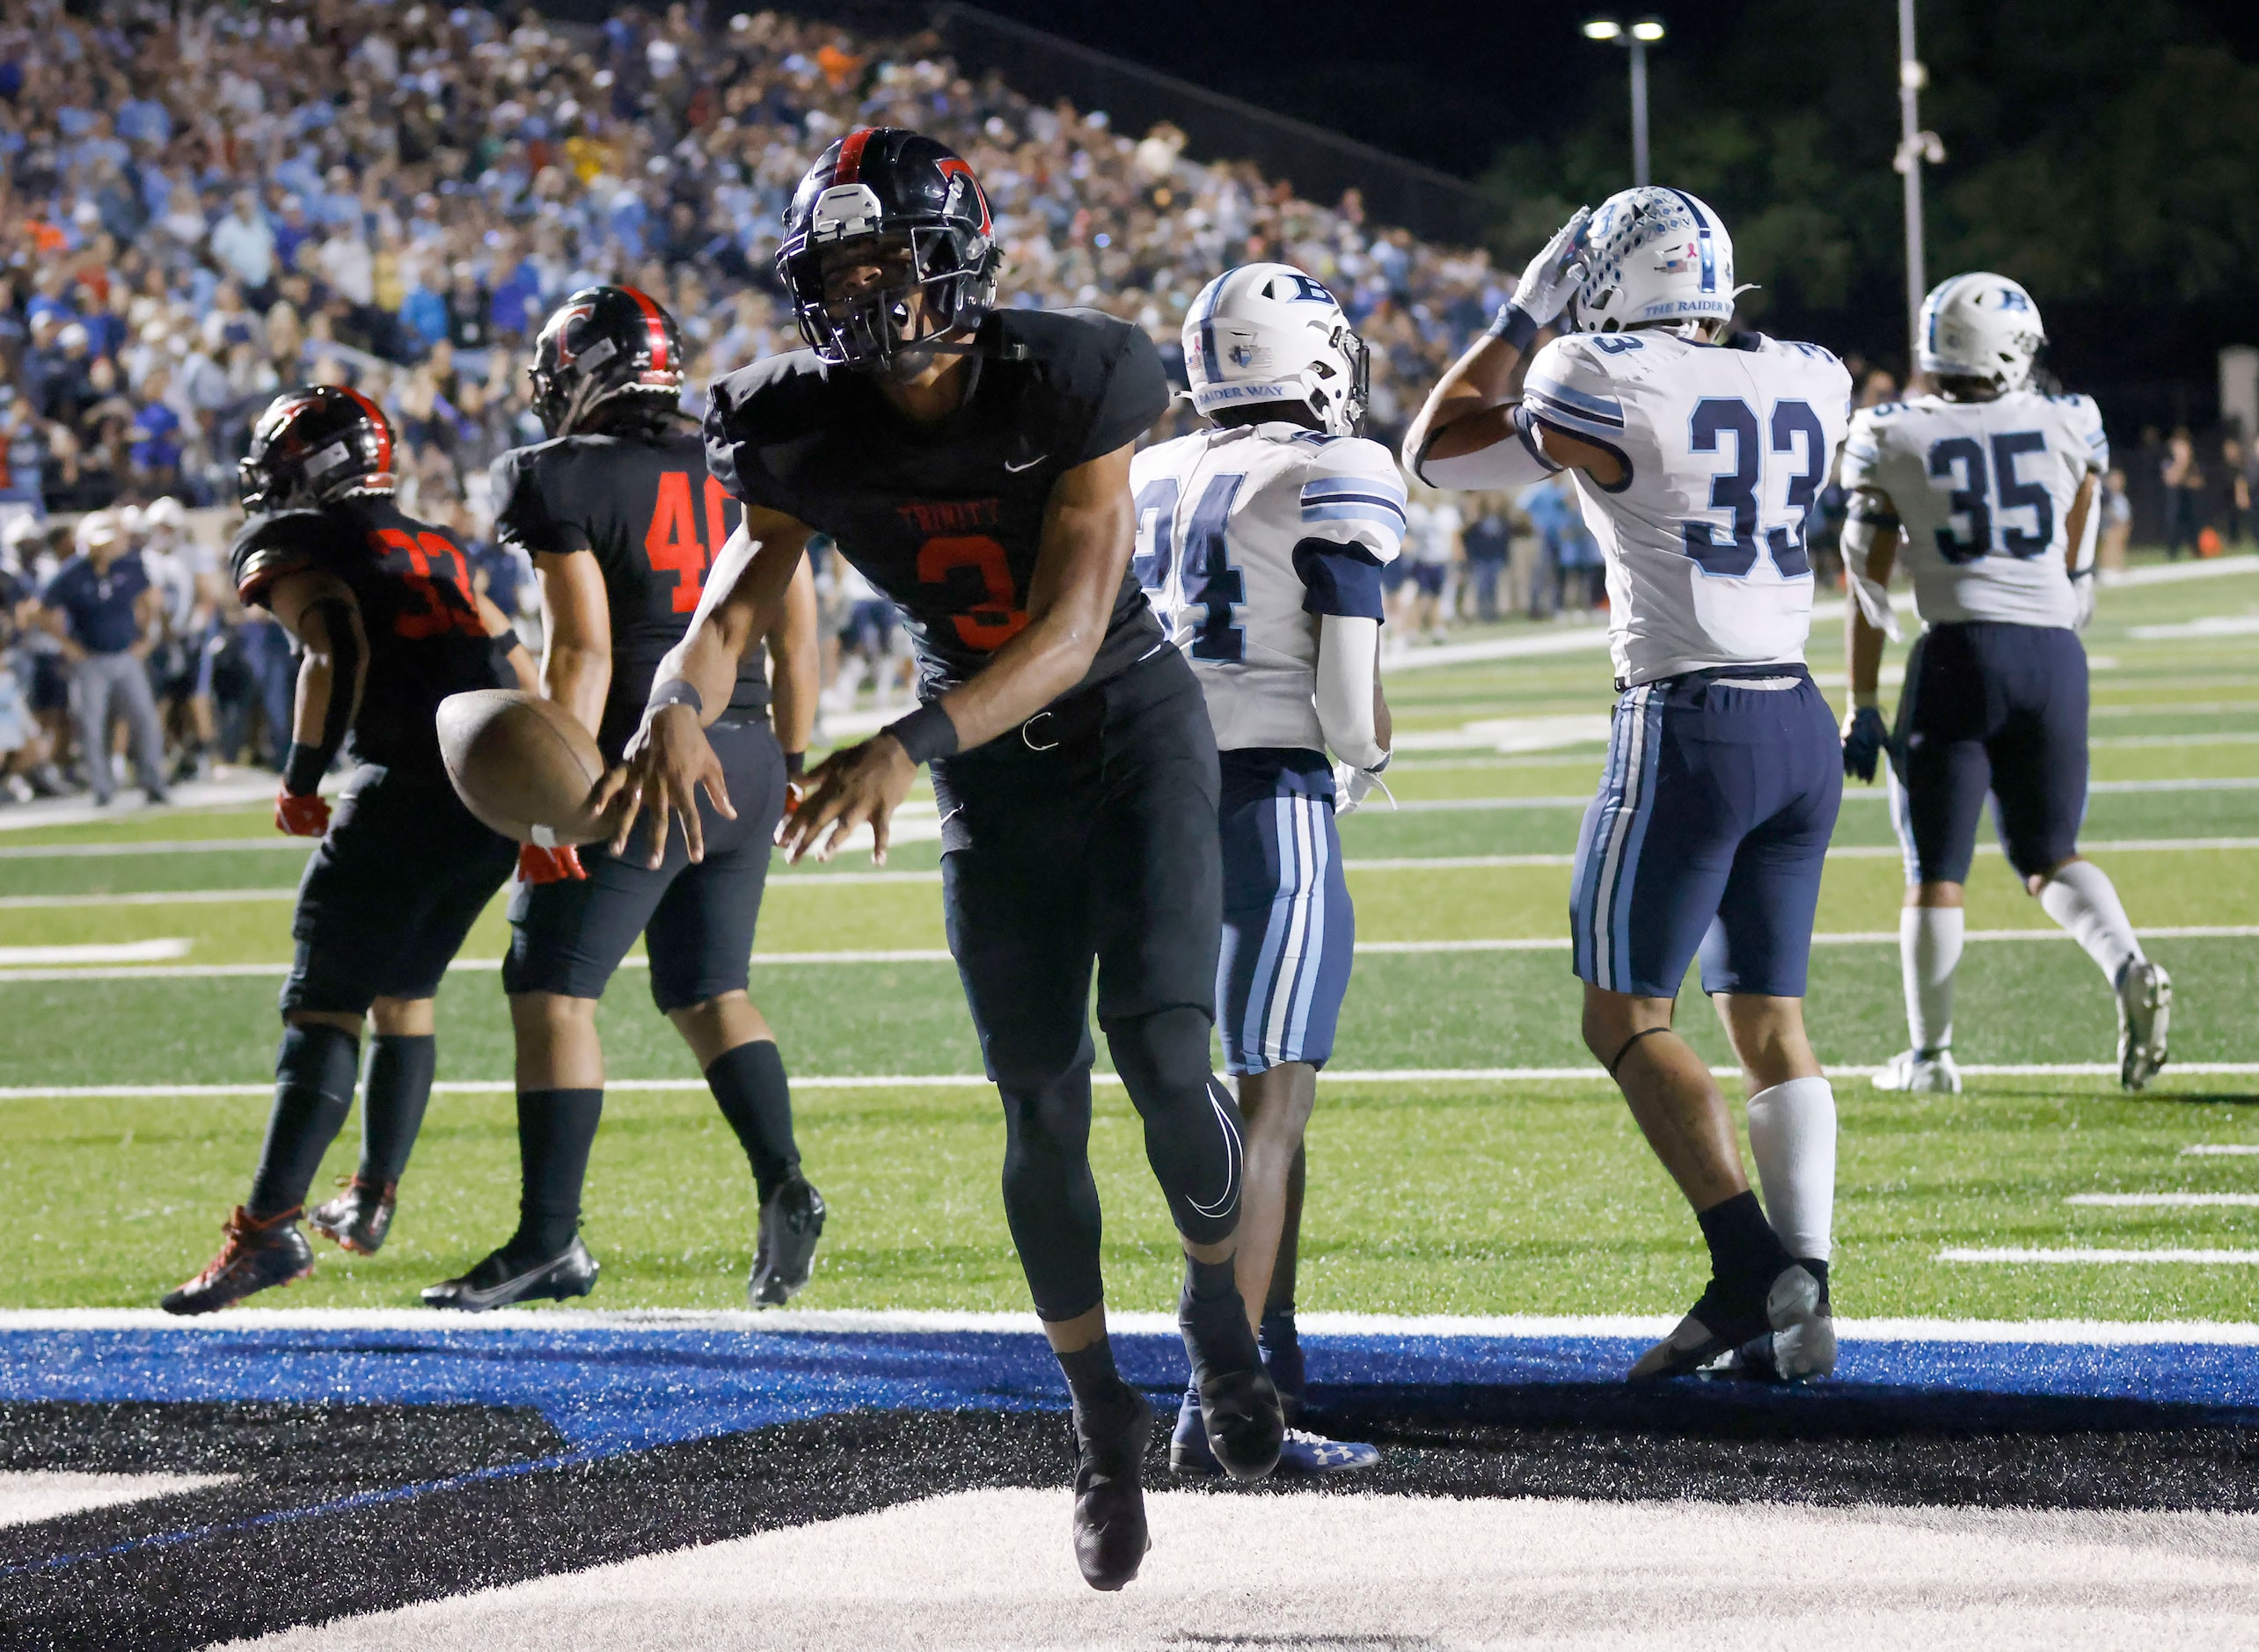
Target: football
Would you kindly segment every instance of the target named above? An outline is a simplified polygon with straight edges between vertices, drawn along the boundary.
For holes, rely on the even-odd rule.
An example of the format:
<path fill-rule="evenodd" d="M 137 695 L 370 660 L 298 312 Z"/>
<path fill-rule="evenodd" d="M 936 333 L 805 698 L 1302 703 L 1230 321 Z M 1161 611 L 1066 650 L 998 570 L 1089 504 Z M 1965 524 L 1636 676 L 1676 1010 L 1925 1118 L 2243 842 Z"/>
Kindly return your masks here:
<path fill-rule="evenodd" d="M 472 815 L 494 830 L 522 843 L 579 845 L 606 836 L 609 825 L 584 806 L 606 767 L 593 736 L 555 702 L 517 690 L 482 690 L 455 694 L 442 701 L 436 714 L 436 730 L 446 769 L 456 791 Z"/>

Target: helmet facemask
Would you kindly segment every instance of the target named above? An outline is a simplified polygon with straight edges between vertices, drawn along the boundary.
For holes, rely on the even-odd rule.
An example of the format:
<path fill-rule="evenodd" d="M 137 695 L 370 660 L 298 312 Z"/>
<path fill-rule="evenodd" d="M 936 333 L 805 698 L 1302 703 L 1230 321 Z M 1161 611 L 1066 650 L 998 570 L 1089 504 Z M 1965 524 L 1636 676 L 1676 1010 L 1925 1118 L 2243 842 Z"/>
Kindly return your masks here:
<path fill-rule="evenodd" d="M 965 353 L 970 347 L 954 337 L 976 325 L 992 301 L 999 255 L 984 238 L 953 225 L 929 225 L 887 235 L 842 235 L 785 249 L 778 261 L 792 289 L 795 316 L 803 340 L 824 362 L 905 380 L 924 372 L 937 355 Z M 848 271 L 877 266 L 881 280 L 857 292 L 837 291 L 837 282 Z"/>

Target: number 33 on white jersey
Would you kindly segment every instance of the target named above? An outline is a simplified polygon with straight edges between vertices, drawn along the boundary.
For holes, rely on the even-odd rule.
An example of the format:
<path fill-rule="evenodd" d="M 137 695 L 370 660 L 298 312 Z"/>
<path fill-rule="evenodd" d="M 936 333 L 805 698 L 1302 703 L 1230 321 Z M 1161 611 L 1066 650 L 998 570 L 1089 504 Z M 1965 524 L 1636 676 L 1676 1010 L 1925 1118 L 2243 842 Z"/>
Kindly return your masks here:
<path fill-rule="evenodd" d="M 1586 522 L 1605 554 L 1615 676 L 1634 684 L 1720 665 L 1802 662 L 1815 584 L 1804 543 L 1805 522 L 1845 435 L 1849 414 L 1850 376 L 1836 356 L 1818 346 L 1757 338 L 1746 348 L 1715 346 L 1654 331 L 1562 336 L 1541 348 L 1525 376 L 1526 406 L 1533 421 L 1616 454 L 1627 474 L 1611 487 L 1575 471 Z"/>

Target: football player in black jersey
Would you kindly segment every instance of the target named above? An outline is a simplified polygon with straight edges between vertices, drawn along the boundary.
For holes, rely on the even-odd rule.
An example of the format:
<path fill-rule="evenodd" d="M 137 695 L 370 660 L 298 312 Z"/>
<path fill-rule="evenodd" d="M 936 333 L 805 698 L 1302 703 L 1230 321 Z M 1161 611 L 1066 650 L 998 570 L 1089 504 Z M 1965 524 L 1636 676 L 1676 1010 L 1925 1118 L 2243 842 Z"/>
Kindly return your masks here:
<path fill-rule="evenodd" d="M 811 732 L 817 691 L 816 606 L 812 574 L 801 570 L 764 638 L 777 667 L 773 697 L 760 649 L 750 650 L 709 734 L 740 814 L 703 817 L 704 859 L 693 864 L 678 833 L 655 870 L 640 855 L 526 846 L 509 911 L 514 934 L 503 970 L 515 1032 L 523 1184 L 520 1228 L 465 1276 L 425 1290 L 433 1306 L 482 1310 L 530 1297 L 586 1295 L 597 1268 L 576 1233 L 582 1181 L 603 1101 L 603 1054 L 595 1020 L 597 1000 L 639 934 L 646 936 L 653 998 L 683 1034 L 752 1163 L 761 1214 L 749 1297 L 754 1306 L 781 1304 L 807 1283 L 825 1206 L 798 1168 L 786 1076 L 772 1032 L 747 996 L 748 966 L 775 827 Z M 675 320 L 641 291 L 602 285 L 573 294 L 542 328 L 531 370 L 534 406 L 552 439 L 505 455 L 493 467 L 498 537 L 530 553 L 545 599 L 544 693 L 574 712 L 614 764 L 638 725 L 659 659 L 684 635 L 698 605 L 707 566 L 738 525 L 741 507 L 708 475 L 698 428 L 680 412 L 683 350 Z"/>
<path fill-rule="evenodd" d="M 1091 970 L 1097 965 L 1099 1015 L 1188 1258 L 1180 1315 L 1216 1457 L 1238 1479 L 1259 1479 L 1276 1463 L 1283 1423 L 1232 1276 L 1242 1163 L 1237 1106 L 1209 1065 L 1220 922 L 1217 757 L 1199 687 L 1128 572 L 1135 527 L 1127 481 L 1132 443 L 1166 408 L 1170 394 L 1155 347 L 1137 328 L 1094 312 L 992 308 L 998 264 L 986 200 L 966 163 L 931 140 L 899 128 L 857 130 L 832 145 L 798 186 L 778 261 L 808 348 L 744 367 L 714 384 L 705 430 L 712 471 L 745 506 L 745 542 L 710 579 L 708 614 L 662 666 L 619 786 L 661 825 L 679 815 L 698 853 L 699 787 L 727 815 L 725 767 L 706 737 L 754 640 L 770 631 L 816 531 L 902 609 L 921 659 L 921 707 L 874 738 L 827 758 L 782 836 L 789 856 L 828 858 L 866 823 L 883 860 L 889 817 L 928 760 L 941 815 L 947 931 L 1007 1122 L 1004 1204 L 1036 1307 L 1072 1389 L 1077 1445 L 1075 1549 L 1087 1581 L 1114 1590 L 1134 1577 L 1148 1542 L 1138 1476 L 1151 1409 L 1116 1373 L 1106 1332 L 1100 1264 L 1100 1210 L 1088 1160 Z"/>
<path fill-rule="evenodd" d="M 206 1313 L 312 1270 L 311 1249 L 296 1224 L 311 1181 L 353 1100 L 364 1017 L 375 1021 L 360 1166 L 345 1195 L 313 1213 L 311 1224 L 350 1250 L 371 1254 L 382 1244 L 435 1074 L 434 993 L 471 925 L 513 869 L 516 847 L 469 815 L 445 777 L 434 724 L 439 701 L 461 691 L 534 684 L 533 663 L 497 608 L 476 591 L 463 547 L 445 530 L 404 515 L 393 501 L 393 434 L 381 410 L 358 391 L 323 386 L 285 392 L 261 414 L 240 470 L 241 499 L 251 516 L 232 545 L 230 562 L 243 602 L 268 609 L 303 647 L 290 746 L 275 814 L 281 831 L 323 839 L 305 867 L 294 919 L 295 963 L 280 997 L 285 1028 L 276 1064 L 276 1096 L 250 1195 L 228 1221 L 225 1245 L 203 1272 L 162 1298 L 168 1312 Z M 333 818 L 317 786 L 342 747 L 353 765 Z"/>

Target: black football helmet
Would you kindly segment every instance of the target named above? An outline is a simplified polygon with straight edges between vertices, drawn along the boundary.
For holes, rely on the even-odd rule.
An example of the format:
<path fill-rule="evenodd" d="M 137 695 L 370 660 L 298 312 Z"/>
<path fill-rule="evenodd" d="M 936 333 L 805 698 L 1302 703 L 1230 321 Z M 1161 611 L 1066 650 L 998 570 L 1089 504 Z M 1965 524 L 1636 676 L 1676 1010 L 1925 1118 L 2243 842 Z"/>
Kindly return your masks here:
<path fill-rule="evenodd" d="M 872 128 L 852 131 L 829 147 L 800 183 L 788 211 L 775 267 L 792 299 L 801 336 L 823 361 L 859 369 L 888 369 L 904 351 L 963 349 L 963 341 L 946 342 L 978 326 L 993 303 L 1001 255 L 994 245 L 989 203 L 969 165 L 939 143 L 904 128 Z M 825 249 L 866 239 L 896 244 L 907 251 L 907 278 L 834 304 L 826 303 L 823 277 Z M 913 336 L 910 299 L 919 295 L 925 325 Z"/>
<path fill-rule="evenodd" d="M 383 411 L 369 396 L 346 386 L 317 385 L 286 391 L 270 403 L 252 428 L 248 451 L 238 466 L 239 499 L 248 513 L 321 506 L 352 493 L 381 493 L 393 491 L 394 434 Z"/>
<path fill-rule="evenodd" d="M 677 405 L 684 382 L 682 337 L 673 316 L 649 296 L 631 287 L 600 285 L 575 291 L 549 317 L 537 337 L 530 376 L 535 412 L 550 436 L 573 435 L 583 428 L 594 409 L 623 396 L 649 398 L 669 407 Z"/>

